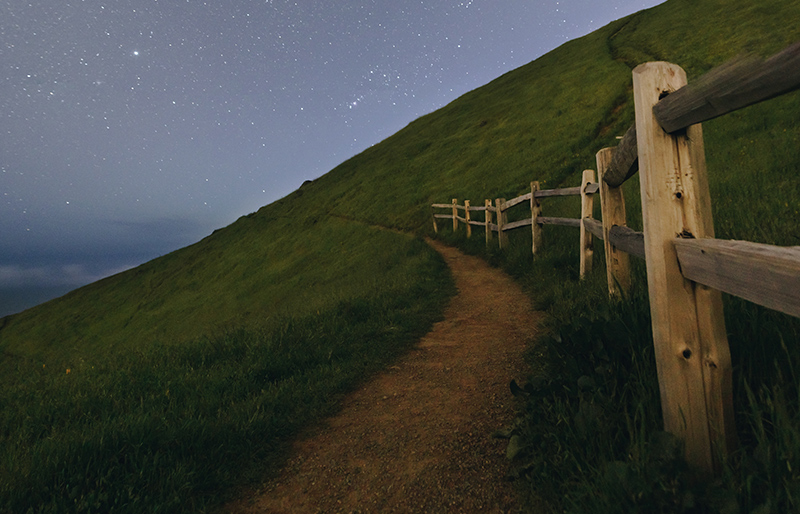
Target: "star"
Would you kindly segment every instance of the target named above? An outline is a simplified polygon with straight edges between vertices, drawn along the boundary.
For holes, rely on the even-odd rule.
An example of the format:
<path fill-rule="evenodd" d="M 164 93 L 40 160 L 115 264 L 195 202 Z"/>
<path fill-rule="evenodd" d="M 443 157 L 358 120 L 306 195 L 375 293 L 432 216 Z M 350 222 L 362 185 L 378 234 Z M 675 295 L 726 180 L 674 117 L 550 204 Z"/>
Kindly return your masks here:
<path fill-rule="evenodd" d="M 569 25 L 591 17 L 593 26 L 621 15 L 614 4 L 644 7 L 664 0 L 613 0 L 595 10 L 593 2 L 560 0 L 509 2 L 505 9 L 489 9 L 487 3 L 474 0 L 391 2 L 387 0 L 345 3 L 280 1 L 221 2 L 212 10 L 200 2 L 127 2 L 79 1 L 44 0 L 24 3 L 25 9 L 5 8 L 15 2 L 0 2 L 3 22 L 12 11 L 13 20 L 1 24 L 3 64 L 0 68 L 0 208 L 1 258 L 13 242 L 21 253 L 47 247 L 46 255 L 86 254 L 88 245 L 111 256 L 134 250 L 142 262 L 192 242 L 248 213 L 293 191 L 304 179 L 313 179 L 341 163 L 343 154 L 354 155 L 382 140 L 419 117 L 533 59 L 567 36 L 581 36 L 586 26 Z M 167 227 L 162 238 L 138 231 L 154 218 L 187 220 L 186 232 Z M 217 197 L 206 206 L 198 199 L 201 172 L 227 186 L 213 188 Z M 94 229 L 110 218 L 131 221 L 102 233 Z M 262 192 L 249 180 L 239 178 L 241 172 L 251 173 Z M 24 194 L 33 200 L 9 200 Z M 11 234 L 24 234 L 14 243 Z"/>

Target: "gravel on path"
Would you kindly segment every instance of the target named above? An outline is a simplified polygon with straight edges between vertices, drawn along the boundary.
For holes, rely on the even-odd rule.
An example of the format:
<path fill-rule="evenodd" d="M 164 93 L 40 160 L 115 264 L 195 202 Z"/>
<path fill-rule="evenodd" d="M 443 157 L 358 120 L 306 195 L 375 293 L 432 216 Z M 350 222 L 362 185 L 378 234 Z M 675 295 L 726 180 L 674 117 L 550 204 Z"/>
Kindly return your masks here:
<path fill-rule="evenodd" d="M 518 511 L 512 484 L 504 478 L 509 467 L 504 455 L 506 441 L 491 438 L 491 433 L 510 424 L 515 414 L 508 385 L 512 378 L 525 379 L 524 351 L 535 336 L 542 314 L 533 310 L 530 299 L 512 279 L 480 258 L 469 256 L 435 241 L 429 241 L 451 268 L 459 292 L 446 308 L 445 317 L 406 356 L 344 399 L 341 412 L 295 442 L 291 459 L 279 477 L 224 508 L 234 514 L 271 513 L 505 513 Z"/>

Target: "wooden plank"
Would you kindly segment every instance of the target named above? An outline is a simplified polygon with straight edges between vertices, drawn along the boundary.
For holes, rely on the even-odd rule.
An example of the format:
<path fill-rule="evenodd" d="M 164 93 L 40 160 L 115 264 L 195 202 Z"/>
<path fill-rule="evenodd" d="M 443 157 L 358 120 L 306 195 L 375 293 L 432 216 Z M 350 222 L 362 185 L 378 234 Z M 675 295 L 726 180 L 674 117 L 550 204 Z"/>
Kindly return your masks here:
<path fill-rule="evenodd" d="M 492 238 L 492 213 L 494 209 L 491 205 L 491 200 L 485 198 L 485 215 L 484 219 L 485 227 L 485 242 L 487 247 L 488 247 Z"/>
<path fill-rule="evenodd" d="M 527 194 L 520 196 L 510 200 L 506 201 L 506 209 L 510 208 L 516 205 L 530 200 L 530 197 L 531 193 L 527 193 Z"/>
<path fill-rule="evenodd" d="M 644 233 L 637 232 L 627 227 L 613 225 L 608 232 L 608 241 L 617 249 L 625 253 L 640 259 L 645 259 Z"/>
<path fill-rule="evenodd" d="M 463 217 L 459 216 L 456 216 L 456 218 L 457 220 L 463 222 L 461 223 L 466 223 L 467 221 L 467 219 Z"/>
<path fill-rule="evenodd" d="M 470 206 L 468 210 L 472 212 L 477 211 L 485 211 L 487 207 L 483 206 Z"/>
<path fill-rule="evenodd" d="M 535 192 L 535 197 L 538 198 L 552 197 L 565 196 L 580 196 L 581 192 L 581 187 L 574 187 L 570 188 L 566 188 L 547 190 L 540 190 Z"/>
<path fill-rule="evenodd" d="M 686 86 L 670 94 L 655 105 L 653 111 L 660 126 L 670 134 L 694 124 L 709 120 L 742 108 L 795 90 L 800 88 L 800 42 L 797 42 L 765 61 L 755 57 L 746 57 L 733 60 L 718 67 Z"/>
<path fill-rule="evenodd" d="M 434 218 L 439 219 L 452 219 L 452 215 L 448 214 L 449 215 L 439 214 L 434 214 Z"/>
<path fill-rule="evenodd" d="M 463 220 L 466 225 L 467 239 L 471 238 L 472 232 L 472 228 L 470 223 L 471 219 L 470 216 L 470 201 L 465 199 L 464 209 L 465 215 Z"/>
<path fill-rule="evenodd" d="M 583 224 L 586 229 L 596 237 L 602 240 L 604 239 L 603 226 L 602 222 L 598 220 L 591 218 L 583 218 Z"/>
<path fill-rule="evenodd" d="M 634 175 L 638 170 L 638 155 L 636 131 L 635 123 L 627 130 L 620 143 L 614 150 L 612 159 L 604 173 L 602 180 L 612 187 L 618 187 Z"/>
<path fill-rule="evenodd" d="M 508 246 L 508 235 L 504 231 L 504 225 L 507 223 L 508 217 L 505 207 L 505 198 L 497 198 L 495 201 L 495 206 L 497 210 L 498 241 L 500 250 Z"/>
<path fill-rule="evenodd" d="M 464 205 L 456 205 L 456 208 L 459 210 L 466 211 L 466 206 Z M 465 200 L 465 204 L 468 203 L 468 200 Z"/>
<path fill-rule="evenodd" d="M 687 463 L 697 472 L 710 475 L 720 469 L 716 456 L 728 454 L 734 444 L 736 434 L 733 419 L 731 364 L 720 293 L 711 289 L 691 287 L 681 273 L 673 241 L 676 234 L 689 233 L 699 238 L 713 236 L 713 225 L 707 179 L 701 126 L 693 124 L 683 133 L 671 137 L 660 127 L 653 113 L 653 106 L 665 95 L 686 85 L 686 73 L 674 64 L 655 62 L 641 65 L 633 70 L 634 95 L 647 274 L 656 361 L 665 429 L 683 439 Z"/>
<path fill-rule="evenodd" d="M 543 233 L 542 226 L 537 222 L 542 213 L 542 208 L 540 203 L 536 196 L 536 192 L 540 190 L 540 185 L 538 181 L 533 181 L 531 184 L 531 194 L 530 205 L 532 225 L 532 252 L 534 256 L 542 248 L 543 240 Z"/>
<path fill-rule="evenodd" d="M 580 228 L 581 224 L 582 224 L 580 219 L 567 218 L 551 217 L 542 217 L 541 215 L 538 219 L 538 224 L 543 225 L 552 225 L 567 226 L 571 227 Z"/>
<path fill-rule="evenodd" d="M 471 220 L 469 222 L 470 225 L 475 226 L 484 226 L 486 225 L 485 221 L 481 221 Z"/>
<path fill-rule="evenodd" d="M 683 276 L 693 281 L 790 315 L 800 317 L 800 247 L 781 247 L 748 242 L 711 239 L 676 239 L 674 243 L 678 256 Z"/>
<path fill-rule="evenodd" d="M 499 232 L 499 228 L 498 225 L 492 223 L 490 225 L 489 223 L 490 230 L 492 232 Z"/>
<path fill-rule="evenodd" d="M 446 208 L 450 209 L 452 208 L 452 204 L 432 204 L 431 207 L 436 208 Z"/>
<path fill-rule="evenodd" d="M 528 218 L 521 220 L 517 221 L 506 224 L 504 224 L 503 229 L 505 231 L 509 231 L 518 228 L 532 225 L 532 220 Z"/>
<path fill-rule="evenodd" d="M 590 195 L 595 194 L 599 191 L 600 186 L 597 182 L 593 182 L 591 183 L 586 185 L 584 189 L 585 193 Z"/>
<path fill-rule="evenodd" d="M 581 279 L 585 278 L 592 271 L 593 251 L 593 238 L 592 233 L 587 230 L 585 223 L 580 223 L 580 257 L 579 266 Z M 583 171 L 581 185 L 581 220 L 593 217 L 593 195 L 587 192 L 589 186 L 593 185 L 598 186 L 595 182 L 594 170 L 588 169 Z"/>
<path fill-rule="evenodd" d="M 611 186 L 604 177 L 618 149 L 606 148 L 599 151 L 596 155 L 596 160 L 598 172 L 598 181 L 601 185 L 600 190 L 602 217 L 602 225 L 606 266 L 607 283 L 610 297 L 620 298 L 630 290 L 630 259 L 628 254 L 611 243 L 609 232 L 614 225 L 626 226 L 626 216 L 624 196 L 620 187 Z M 642 238 L 642 259 L 644 250 Z"/>

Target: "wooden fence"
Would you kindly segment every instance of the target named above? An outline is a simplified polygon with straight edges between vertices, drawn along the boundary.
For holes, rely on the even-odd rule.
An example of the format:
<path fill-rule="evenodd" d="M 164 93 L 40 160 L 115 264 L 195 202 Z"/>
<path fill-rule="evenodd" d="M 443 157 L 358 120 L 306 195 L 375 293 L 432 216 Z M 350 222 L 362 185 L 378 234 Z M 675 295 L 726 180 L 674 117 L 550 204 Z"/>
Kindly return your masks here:
<path fill-rule="evenodd" d="M 601 221 L 592 219 L 593 195 L 598 192 L 600 185 L 594 181 L 594 170 L 584 170 L 582 185 L 577 187 L 547 190 L 540 189 L 539 182 L 531 182 L 531 191 L 513 199 L 497 198 L 492 207 L 492 201 L 487 199 L 482 207 L 473 207 L 467 199 L 464 205 L 459 205 L 457 199 L 453 199 L 451 204 L 432 204 L 432 208 L 445 208 L 451 210 L 451 214 L 433 214 L 434 231 L 438 233 L 438 219 L 452 219 L 454 231 L 458 230 L 459 222 L 466 224 L 467 237 L 471 237 L 473 224 L 484 228 L 487 245 L 493 238 L 493 233 L 497 231 L 499 248 L 508 247 L 507 231 L 530 226 L 532 231 L 532 254 L 536 254 L 542 246 L 542 225 L 555 225 L 575 227 L 581 229 L 581 278 L 591 270 L 592 254 L 593 249 L 592 240 L 593 234 L 603 238 Z M 565 196 L 580 196 L 582 200 L 582 219 L 572 218 L 543 217 L 540 199 L 550 197 L 563 197 Z M 508 223 L 508 209 L 523 204 L 530 205 L 530 217 Z M 470 212 L 484 211 L 483 220 L 472 220 Z M 496 223 L 492 223 L 493 214 L 500 212 L 496 215 Z M 459 216 L 458 211 L 464 211 L 464 216 Z"/>
<path fill-rule="evenodd" d="M 718 472 L 720 459 L 737 445 L 732 399 L 731 361 L 723 315 L 721 291 L 800 318 L 800 247 L 782 247 L 746 242 L 715 239 L 706 171 L 701 122 L 800 88 L 800 42 L 766 60 L 740 59 L 716 68 L 690 85 L 683 70 L 676 65 L 659 61 L 643 64 L 632 70 L 636 121 L 616 148 L 604 148 L 596 154 L 598 183 L 592 170 L 585 171 L 579 187 L 543 191 L 533 181 L 530 192 L 509 201 L 499 198 L 480 207 L 460 206 L 454 198 L 451 204 L 433 204 L 433 208 L 452 208 L 452 214 L 434 214 L 434 231 L 438 231 L 437 219 L 452 218 L 454 231 L 460 221 L 468 225 L 484 225 L 487 243 L 497 231 L 501 248 L 507 245 L 506 231 L 530 225 L 533 230 L 533 254 L 541 249 L 541 227 L 546 224 L 573 226 L 581 229 L 580 256 L 582 278 L 591 268 L 591 236 L 604 239 L 609 295 L 616 296 L 630 287 L 629 254 L 646 260 L 655 353 L 665 429 L 684 440 L 687 460 L 692 467 L 705 473 Z M 644 232 L 628 230 L 621 185 L 639 171 Z M 582 199 L 581 219 L 548 218 L 541 216 L 540 198 L 579 194 Z M 507 209 L 529 200 L 531 218 L 507 224 Z M 602 222 L 591 218 L 593 193 L 600 192 Z M 469 212 L 484 210 L 484 221 L 471 221 Z M 494 211 L 498 223 L 490 222 Z"/>

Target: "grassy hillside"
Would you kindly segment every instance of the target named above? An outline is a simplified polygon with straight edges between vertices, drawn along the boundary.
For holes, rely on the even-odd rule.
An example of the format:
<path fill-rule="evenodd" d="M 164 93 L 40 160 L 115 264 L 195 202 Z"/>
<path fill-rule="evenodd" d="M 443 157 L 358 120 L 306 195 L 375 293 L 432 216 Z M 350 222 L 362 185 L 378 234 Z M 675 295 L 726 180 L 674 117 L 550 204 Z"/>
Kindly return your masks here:
<path fill-rule="evenodd" d="M 788 0 L 759 4 L 737 0 L 671 0 L 571 42 L 428 115 L 285 198 L 243 218 L 194 245 L 0 321 L 0 438 L 0 510 L 83 511 L 203 510 L 228 485 L 247 479 L 240 471 L 271 455 L 273 468 L 280 465 L 279 446 L 302 425 L 331 410 L 337 396 L 406 348 L 435 320 L 453 287 L 440 259 L 416 237 L 374 227 L 378 225 L 418 235 L 430 233 L 429 204 L 456 197 L 480 203 L 483 199 L 521 194 L 534 179 L 548 187 L 577 185 L 582 169 L 594 167 L 594 152 L 612 144 L 632 122 L 631 67 L 649 60 L 667 60 L 685 67 L 691 79 L 742 52 L 770 55 L 800 38 L 800 3 Z M 605 298 L 601 250 L 596 248 L 596 272 L 584 283 L 577 282 L 577 231 L 547 227 L 547 252 L 532 262 L 528 234 L 512 234 L 510 251 L 485 250 L 481 239 L 445 234 L 446 239 L 511 271 L 550 314 L 550 339 L 542 343 L 536 360 L 549 386 L 536 392 L 517 428 L 527 444 L 519 474 L 552 490 L 554 508 L 582 510 L 599 487 L 617 509 L 645 509 L 635 498 L 655 498 L 648 511 L 677 511 L 669 501 L 709 505 L 685 483 L 671 484 L 664 476 L 683 476 L 652 463 L 660 415 L 653 387 L 645 294 L 634 292 L 639 304 L 609 305 Z M 786 245 L 800 245 L 800 95 L 794 94 L 704 124 L 717 236 Z M 741 301 L 725 299 L 737 376 L 737 389 L 745 450 L 728 471 L 724 490 L 749 511 L 765 504 L 787 506 L 800 464 L 800 443 L 756 447 L 778 434 L 789 442 L 800 429 L 792 362 L 798 365 L 798 321 L 762 310 Z M 590 398 L 574 382 L 597 367 L 595 362 L 569 360 L 564 349 L 602 360 L 614 357 L 619 364 Z M 585 417 L 587 401 L 606 410 L 597 432 L 563 431 L 575 425 L 547 421 Z M 618 492 L 601 482 L 613 470 L 625 476 L 650 477 Z M 635 179 L 625 186 L 631 224 L 639 223 L 638 183 Z M 546 215 L 576 215 L 578 202 L 546 202 Z M 758 399 L 773 406 L 771 413 L 754 407 Z M 784 363 L 776 374 L 773 360 Z"/>
<path fill-rule="evenodd" d="M 32 358 L 66 367 L 76 359 L 116 349 L 129 350 L 150 341 L 171 345 L 245 326 L 260 328 L 286 316 L 304 316 L 350 298 L 366 296 L 392 289 L 403 276 L 399 269 L 411 264 L 406 258 L 414 238 L 323 215 L 301 202 L 288 202 L 289 209 L 279 202 L 257 214 L 248 216 L 196 244 L 145 264 L 133 270 L 102 280 L 41 306 L 7 318 L 1 333 L 4 353 Z"/>

